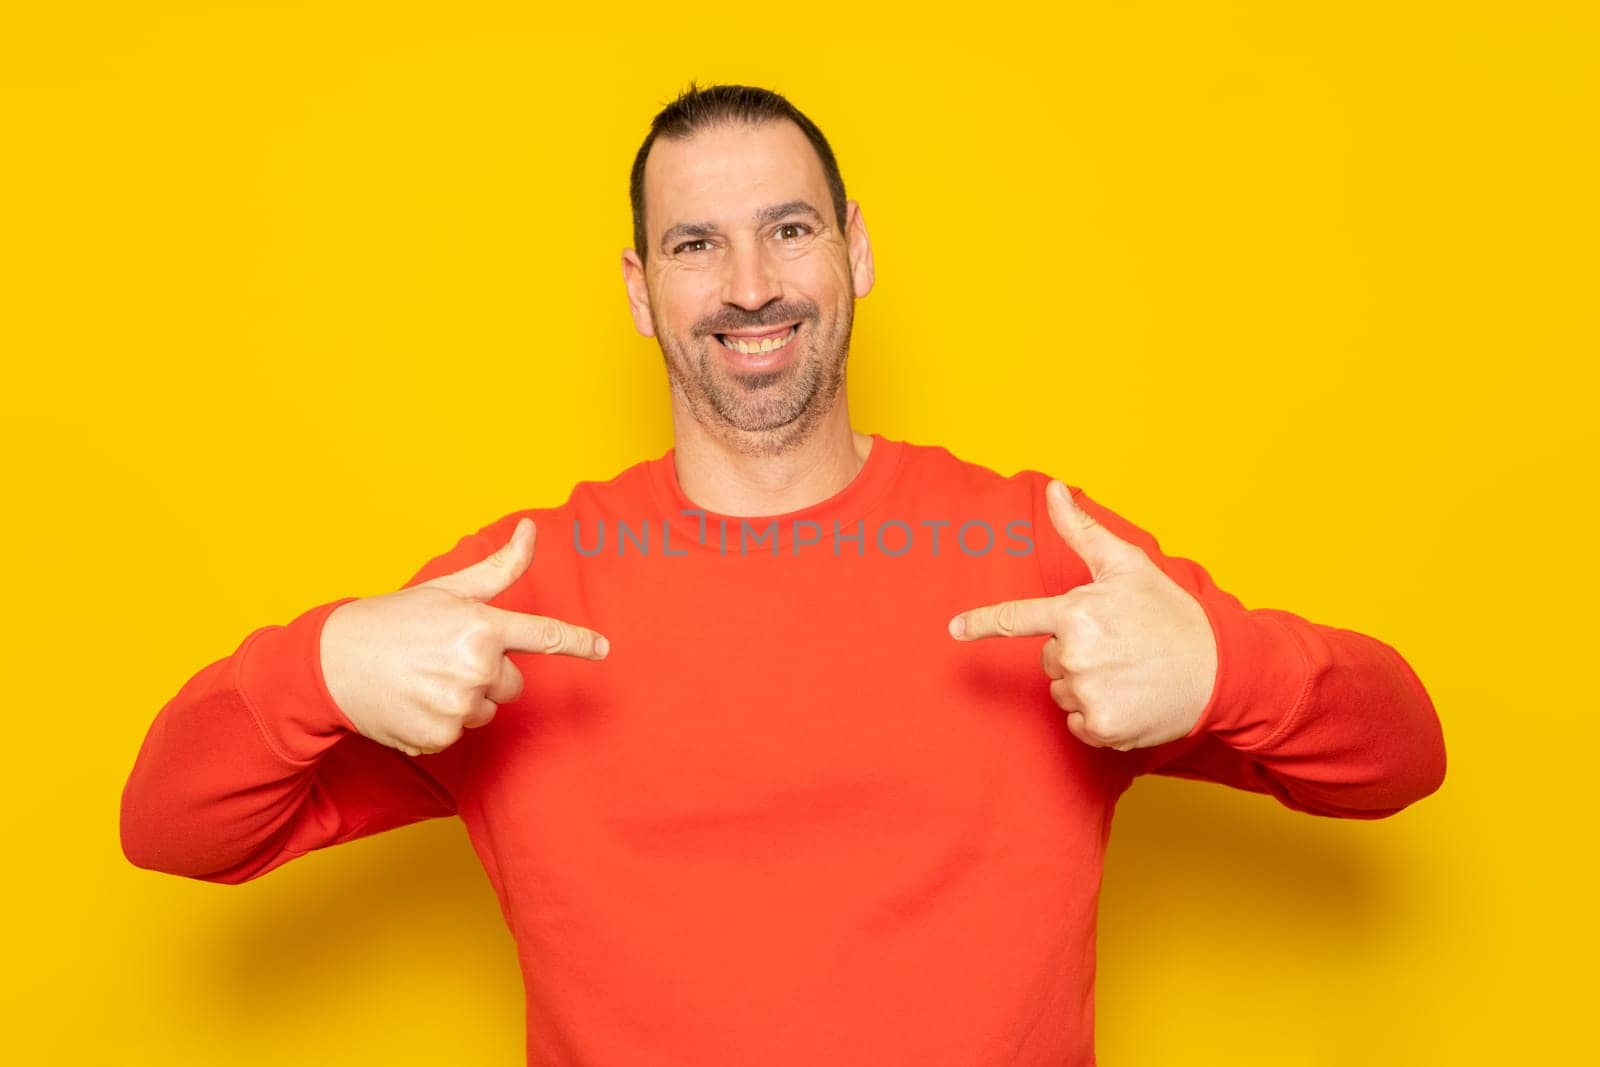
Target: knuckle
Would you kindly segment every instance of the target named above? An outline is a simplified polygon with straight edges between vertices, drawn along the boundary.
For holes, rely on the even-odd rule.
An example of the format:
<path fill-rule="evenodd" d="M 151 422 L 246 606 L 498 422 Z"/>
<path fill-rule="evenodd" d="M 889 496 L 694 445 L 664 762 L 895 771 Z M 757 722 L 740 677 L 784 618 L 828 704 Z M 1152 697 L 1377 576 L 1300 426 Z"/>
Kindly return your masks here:
<path fill-rule="evenodd" d="M 1061 676 L 1058 667 L 1056 658 L 1047 646 L 1041 653 L 1041 667 L 1046 674 L 1053 679 L 1057 679 Z"/>
<path fill-rule="evenodd" d="M 499 655 L 499 639 L 488 619 L 475 612 L 459 634 L 459 646 L 465 659 L 475 672 L 481 669 L 486 662 L 490 662 Z"/>
<path fill-rule="evenodd" d="M 464 721 L 462 725 L 464 729 L 475 729 L 489 724 L 495 716 L 498 706 L 492 701 L 487 699 L 482 701 L 471 717 Z"/>
<path fill-rule="evenodd" d="M 473 714 L 478 704 L 479 696 L 475 690 L 458 691 L 450 704 L 447 721 L 441 724 L 441 728 L 452 729 Z"/>
<path fill-rule="evenodd" d="M 524 684 L 520 676 L 516 675 L 505 680 L 499 691 L 490 694 L 491 701 L 498 703 L 510 703 L 520 698 L 524 689 Z"/>
<path fill-rule="evenodd" d="M 459 735 L 461 727 L 458 722 L 435 722 L 425 732 L 424 740 L 426 751 L 433 752 L 442 751 L 454 743 Z"/>
<path fill-rule="evenodd" d="M 1082 655 L 1082 649 L 1090 645 L 1098 636 L 1099 628 L 1093 619 L 1081 609 L 1071 609 L 1062 621 L 1061 630 L 1063 641 L 1069 655 Z"/>
<path fill-rule="evenodd" d="M 509 567 L 513 561 L 512 544 L 508 541 L 500 544 L 482 560 L 480 566 L 499 570 L 503 570 Z"/>
<path fill-rule="evenodd" d="M 999 607 L 995 614 L 994 621 L 994 627 L 1001 635 L 1010 636 L 1015 633 L 1016 627 L 1017 606 L 1015 602 L 1006 602 Z"/>
<path fill-rule="evenodd" d="M 1082 714 L 1081 722 L 1083 734 L 1097 745 L 1102 746 L 1106 745 L 1111 735 L 1107 728 L 1104 716 L 1086 708 Z"/>
<path fill-rule="evenodd" d="M 461 603 L 461 599 L 448 589 L 436 584 L 441 581 L 444 575 L 407 592 L 415 596 L 424 603 L 438 605 L 441 609 L 447 605 L 454 606 Z"/>
<path fill-rule="evenodd" d="M 484 650 L 482 655 L 475 657 L 470 664 L 470 670 L 466 676 L 466 682 L 471 689 L 480 690 L 497 685 L 502 675 L 505 658 L 496 648 Z"/>
<path fill-rule="evenodd" d="M 1085 718 L 1087 728 L 1099 743 L 1108 747 L 1112 747 L 1126 739 L 1129 733 L 1126 724 L 1121 716 L 1102 711 L 1087 714 Z"/>
<path fill-rule="evenodd" d="M 556 621 L 547 619 L 542 624 L 542 632 L 540 636 L 540 642 L 542 650 L 547 653 L 556 653 L 562 651 L 566 644 L 566 633 L 563 627 Z"/>

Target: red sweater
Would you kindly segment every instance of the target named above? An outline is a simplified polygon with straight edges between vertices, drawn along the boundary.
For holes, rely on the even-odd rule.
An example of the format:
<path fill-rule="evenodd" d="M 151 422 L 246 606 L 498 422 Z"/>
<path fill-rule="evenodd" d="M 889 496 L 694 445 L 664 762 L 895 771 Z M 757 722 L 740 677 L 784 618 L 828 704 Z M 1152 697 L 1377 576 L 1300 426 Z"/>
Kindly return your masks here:
<path fill-rule="evenodd" d="M 308 851 L 434 816 L 460 816 L 514 931 L 525 980 L 530 1065 L 1092 1064 L 1096 905 L 1114 802 L 1141 772 L 1201 778 L 1273 795 L 1290 808 L 1335 817 L 1382 818 L 1438 788 L 1446 765 L 1439 722 L 1421 682 L 1390 646 L 1278 610 L 1246 610 L 1192 561 L 1163 555 L 1153 537 L 1074 490 L 1082 507 L 1149 556 L 1202 604 L 1215 630 L 1220 661 L 1214 694 L 1187 738 L 1127 754 L 1084 746 L 1069 734 L 1038 661 L 1043 638 L 955 642 L 945 628 L 954 613 L 1001 600 L 1065 592 L 1090 576 L 1049 524 L 1041 472 L 1003 477 L 944 451 L 878 437 L 861 472 L 833 498 L 773 520 L 707 516 L 681 493 L 670 452 L 603 483 L 580 483 L 563 506 L 508 514 L 426 565 L 412 582 L 461 569 L 504 544 L 522 514 L 539 523 L 538 549 L 528 573 L 492 603 L 592 626 L 612 641 L 606 661 L 512 653 L 528 682 L 522 697 L 444 752 L 413 758 L 360 737 L 329 695 L 319 665 L 320 626 L 340 600 L 249 635 L 234 654 L 199 671 L 155 718 L 122 796 L 122 843 L 138 866 L 229 884 L 255 878 Z"/>

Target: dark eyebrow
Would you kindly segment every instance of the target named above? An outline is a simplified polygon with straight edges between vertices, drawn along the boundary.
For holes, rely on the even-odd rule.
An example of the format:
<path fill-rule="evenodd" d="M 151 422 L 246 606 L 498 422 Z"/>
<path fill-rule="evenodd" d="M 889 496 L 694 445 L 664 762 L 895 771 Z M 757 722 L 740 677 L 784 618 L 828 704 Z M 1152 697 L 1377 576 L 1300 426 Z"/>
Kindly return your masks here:
<path fill-rule="evenodd" d="M 791 215 L 805 215 L 820 223 L 822 219 L 821 215 L 809 202 L 802 200 L 793 200 L 788 202 L 761 209 L 757 214 L 756 221 L 760 223 L 773 222 Z"/>
<path fill-rule="evenodd" d="M 820 224 L 823 220 L 820 212 L 808 202 L 803 200 L 794 200 L 759 209 L 754 220 L 759 224 L 770 223 L 789 216 L 802 215 L 809 217 Z M 666 230 L 660 238 L 661 252 L 670 254 L 670 245 L 680 239 L 704 239 L 714 236 L 719 232 L 715 224 L 707 222 L 697 223 L 680 223 Z"/>
<path fill-rule="evenodd" d="M 713 236 L 719 231 L 713 223 L 680 223 L 666 230 L 660 239 L 660 248 L 663 253 L 670 253 L 670 243 L 680 238 L 702 239 Z"/>

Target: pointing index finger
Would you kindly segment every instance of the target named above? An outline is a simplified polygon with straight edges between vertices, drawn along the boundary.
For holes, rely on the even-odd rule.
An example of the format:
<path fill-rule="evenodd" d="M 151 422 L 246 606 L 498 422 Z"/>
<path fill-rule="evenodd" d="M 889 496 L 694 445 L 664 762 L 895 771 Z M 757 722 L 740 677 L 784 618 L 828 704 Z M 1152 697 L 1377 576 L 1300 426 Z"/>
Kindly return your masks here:
<path fill-rule="evenodd" d="M 609 651 L 609 641 L 595 631 L 554 618 L 493 607 L 485 606 L 498 628 L 505 651 L 516 651 L 568 655 L 591 659 L 603 659 Z"/>
<path fill-rule="evenodd" d="M 957 615 L 950 621 L 949 630 L 952 636 L 962 640 L 969 640 L 997 636 L 1011 637 L 1049 635 L 1056 633 L 1056 597 L 1047 597 L 1008 601 L 971 610 Z"/>

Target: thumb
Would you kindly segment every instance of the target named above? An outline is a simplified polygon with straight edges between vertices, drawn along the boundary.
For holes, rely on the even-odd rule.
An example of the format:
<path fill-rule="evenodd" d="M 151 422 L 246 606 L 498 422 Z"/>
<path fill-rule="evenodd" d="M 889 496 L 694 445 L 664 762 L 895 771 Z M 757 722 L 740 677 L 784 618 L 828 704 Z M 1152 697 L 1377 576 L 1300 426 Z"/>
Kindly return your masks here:
<path fill-rule="evenodd" d="M 534 521 L 525 517 L 518 520 L 509 541 L 483 560 L 450 574 L 440 576 L 423 584 L 438 587 L 462 597 L 483 602 L 488 601 L 508 588 L 525 572 L 533 557 L 536 532 Z"/>
<path fill-rule="evenodd" d="M 1144 552 L 1136 546 L 1118 537 L 1085 511 L 1073 498 L 1064 483 L 1053 479 L 1046 487 L 1047 506 L 1052 524 L 1068 546 L 1082 558 L 1095 581 L 1135 568 L 1150 561 Z"/>

